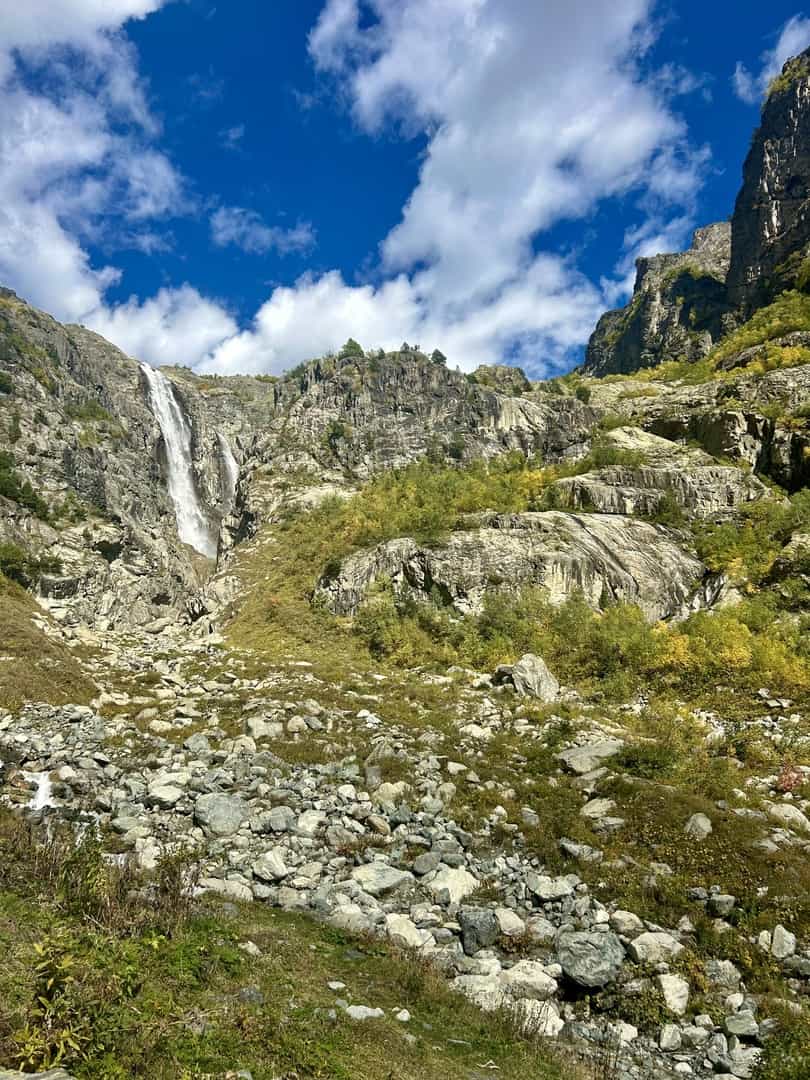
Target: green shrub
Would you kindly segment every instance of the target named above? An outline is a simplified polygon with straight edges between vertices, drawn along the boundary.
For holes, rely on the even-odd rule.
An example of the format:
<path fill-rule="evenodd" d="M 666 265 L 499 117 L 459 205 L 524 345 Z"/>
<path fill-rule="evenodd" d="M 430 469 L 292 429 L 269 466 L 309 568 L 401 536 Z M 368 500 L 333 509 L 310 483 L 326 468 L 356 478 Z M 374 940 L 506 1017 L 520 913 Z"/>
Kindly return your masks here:
<path fill-rule="evenodd" d="M 766 91 L 766 101 L 770 96 L 786 91 L 797 81 L 808 76 L 810 72 L 810 62 L 807 57 L 802 54 L 788 60 L 780 74 L 773 78 Z"/>
<path fill-rule="evenodd" d="M 65 413 L 71 420 L 87 422 L 98 421 L 112 421 L 114 417 L 94 399 L 88 399 L 77 403 L 68 403 L 65 407 Z"/>
<path fill-rule="evenodd" d="M 15 409 L 11 414 L 9 419 L 8 434 L 9 442 L 13 444 L 19 441 L 22 435 L 19 410 Z"/>
<path fill-rule="evenodd" d="M 675 747 L 654 743 L 637 743 L 626 747 L 613 760 L 616 768 L 643 779 L 657 780 L 670 775 L 681 757 Z"/>
<path fill-rule="evenodd" d="M 451 438 L 447 448 L 448 455 L 453 461 L 463 461 L 465 445 L 465 440 L 463 436 L 459 434 L 455 434 Z"/>
<path fill-rule="evenodd" d="M 59 559 L 52 556 L 35 557 L 14 543 L 1 543 L 0 548 L 0 572 L 7 578 L 16 582 L 26 588 L 30 587 L 42 574 L 61 574 L 62 565 Z"/>
<path fill-rule="evenodd" d="M 672 493 L 667 490 L 660 499 L 654 512 L 646 517 L 651 523 L 677 528 L 684 527 L 687 521 L 684 511 Z"/>
<path fill-rule="evenodd" d="M 331 420 L 323 437 L 324 446 L 336 457 L 341 442 L 350 438 L 351 432 L 350 426 L 344 422 L 339 420 Z"/>
<path fill-rule="evenodd" d="M 6 372 L 0 371 L 0 394 L 7 395 L 13 393 L 13 381 L 10 375 Z"/>
<path fill-rule="evenodd" d="M 47 505 L 41 497 L 36 493 L 28 480 L 22 480 L 14 467 L 14 459 L 11 453 L 4 451 L 0 451 L 0 495 L 29 509 L 37 516 L 44 520 L 48 520 L 49 514 Z"/>
<path fill-rule="evenodd" d="M 784 1008 L 781 1011 L 779 1031 L 765 1042 L 763 1053 L 752 1074 L 754 1080 L 806 1080 L 810 1053 L 810 1021 L 805 1012 L 797 1015 Z"/>
<path fill-rule="evenodd" d="M 709 354 L 708 359 L 714 363 L 730 358 L 746 349 L 785 335 L 793 331 L 810 329 L 810 297 L 794 290 L 788 290 L 781 294 L 770 304 L 756 311 L 752 317 L 741 327 L 724 338 Z"/>
<path fill-rule="evenodd" d="M 361 345 L 353 339 L 349 338 L 340 350 L 337 358 L 342 359 L 350 357 L 364 357 L 365 353 Z"/>
<path fill-rule="evenodd" d="M 712 571 L 725 573 L 734 581 L 749 581 L 755 584 L 760 583 L 769 572 L 778 553 L 794 531 L 805 530 L 810 524 L 810 491 L 805 490 L 796 494 L 787 502 L 775 499 L 765 499 L 755 502 L 741 511 L 741 520 L 733 523 L 697 526 L 695 530 L 696 547 L 699 556 Z"/>

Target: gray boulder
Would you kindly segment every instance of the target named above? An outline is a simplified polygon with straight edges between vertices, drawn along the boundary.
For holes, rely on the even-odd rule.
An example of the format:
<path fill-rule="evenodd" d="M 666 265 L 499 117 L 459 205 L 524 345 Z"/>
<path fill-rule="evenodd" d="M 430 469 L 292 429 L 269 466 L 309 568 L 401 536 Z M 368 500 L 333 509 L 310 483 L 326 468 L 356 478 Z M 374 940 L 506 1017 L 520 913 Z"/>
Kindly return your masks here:
<path fill-rule="evenodd" d="M 355 868 L 350 876 L 370 895 L 376 897 L 393 891 L 414 881 L 413 875 L 406 871 L 400 870 L 383 862 L 375 861 L 368 864 Z"/>
<path fill-rule="evenodd" d="M 624 743 L 617 739 L 606 739 L 571 748 L 558 754 L 557 758 L 567 770 L 579 775 L 583 775 L 592 771 L 602 765 L 604 761 L 616 755 L 623 747 Z"/>
<path fill-rule="evenodd" d="M 567 977 L 582 987 L 595 988 L 603 986 L 614 980 L 619 972 L 625 957 L 625 951 L 617 936 L 611 932 L 565 931 L 558 936 L 556 944 L 557 959 Z"/>
<path fill-rule="evenodd" d="M 549 670 L 543 659 L 534 654 L 528 653 L 522 656 L 512 669 L 512 679 L 517 695 L 534 697 L 545 703 L 552 703 L 557 700 L 560 688 L 559 682 Z"/>
<path fill-rule="evenodd" d="M 489 909 L 477 908 L 464 908 L 459 911 L 457 918 L 462 932 L 462 942 L 465 953 L 472 955 L 481 949 L 493 944 L 497 940 L 501 933 L 499 921 L 495 912 Z"/>
<path fill-rule="evenodd" d="M 695 813 L 689 819 L 684 830 L 685 834 L 692 839 L 703 840 L 709 836 L 713 830 L 712 822 L 708 816 L 702 813 Z"/>
<path fill-rule="evenodd" d="M 199 796 L 195 804 L 195 822 L 209 835 L 219 837 L 229 836 L 236 832 L 249 815 L 249 807 L 240 797 L 212 793 Z"/>

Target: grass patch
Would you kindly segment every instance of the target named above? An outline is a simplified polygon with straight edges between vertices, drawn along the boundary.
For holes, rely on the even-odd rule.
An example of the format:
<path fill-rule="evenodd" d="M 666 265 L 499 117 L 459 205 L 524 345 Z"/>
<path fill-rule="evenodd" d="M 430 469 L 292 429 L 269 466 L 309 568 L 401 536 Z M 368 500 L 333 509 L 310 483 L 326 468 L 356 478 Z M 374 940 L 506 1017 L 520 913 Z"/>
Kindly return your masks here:
<path fill-rule="evenodd" d="M 478 1063 L 491 1060 L 505 1080 L 560 1080 L 585 1076 L 572 1062 L 563 1062 L 556 1049 L 518 1035 L 505 1015 L 487 1016 L 451 991 L 443 978 L 426 966 L 377 942 L 353 938 L 300 916 L 282 914 L 257 905 L 184 903 L 176 884 L 160 893 L 160 877 L 129 880 L 129 892 L 137 896 L 130 924 L 99 919 L 94 895 L 117 894 L 116 870 L 102 870 L 91 851 L 58 851 L 0 810 L 0 944 L 5 958 L 0 977 L 0 1057 L 31 1069 L 61 1063 L 80 1080 L 121 1080 L 134 1076 L 194 1080 L 249 1068 L 256 1080 L 294 1076 L 302 1080 L 467 1080 Z M 383 1019 L 357 1023 L 332 1008 L 336 997 L 384 1009 Z M 394 1020 L 393 1012 L 405 1007 L 413 1014 L 408 1026 Z M 69 861 L 73 860 L 72 887 L 59 886 Z M 249 940 L 261 953 L 250 957 L 238 946 Z M 326 987 L 331 979 L 346 983 L 339 996 Z"/>
<path fill-rule="evenodd" d="M 109 411 L 102 407 L 99 402 L 94 399 L 86 399 L 80 402 L 68 403 L 65 407 L 65 415 L 72 420 L 83 422 L 113 422 L 113 418 Z"/>
<path fill-rule="evenodd" d="M 29 701 L 46 702 L 55 705 L 71 703 L 86 704 L 97 692 L 96 687 L 84 673 L 77 657 L 66 647 L 46 634 L 33 623 L 34 614 L 45 617 L 34 601 L 23 589 L 0 574 L 0 705 L 13 711 Z"/>

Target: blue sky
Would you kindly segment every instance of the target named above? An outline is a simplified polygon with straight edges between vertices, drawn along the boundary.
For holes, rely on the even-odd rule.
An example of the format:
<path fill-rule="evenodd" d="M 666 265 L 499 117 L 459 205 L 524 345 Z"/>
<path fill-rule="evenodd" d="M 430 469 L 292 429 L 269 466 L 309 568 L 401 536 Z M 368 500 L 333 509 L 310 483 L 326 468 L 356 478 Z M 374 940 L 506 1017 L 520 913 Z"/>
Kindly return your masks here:
<path fill-rule="evenodd" d="M 785 57 L 810 44 L 810 20 L 793 4 L 657 4 L 637 0 L 301 0 L 28 0 L 24 10 L 0 10 L 0 281 L 63 320 L 85 322 L 139 358 L 221 372 L 282 370 L 339 345 L 351 334 L 367 346 L 393 347 L 405 339 L 441 349 L 463 369 L 508 359 L 540 377 L 576 363 L 599 312 L 625 300 L 636 255 L 680 248 L 694 227 L 730 215 L 764 86 Z"/>

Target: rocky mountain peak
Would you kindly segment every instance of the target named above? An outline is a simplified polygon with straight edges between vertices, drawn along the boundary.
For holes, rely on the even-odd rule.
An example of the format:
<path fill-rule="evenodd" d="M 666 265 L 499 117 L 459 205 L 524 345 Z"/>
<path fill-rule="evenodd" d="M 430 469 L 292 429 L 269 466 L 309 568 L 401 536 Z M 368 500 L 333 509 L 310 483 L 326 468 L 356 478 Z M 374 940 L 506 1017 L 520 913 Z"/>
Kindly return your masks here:
<path fill-rule="evenodd" d="M 605 312 L 588 344 L 585 367 L 589 374 L 626 373 L 657 364 L 665 356 L 675 359 L 696 360 L 707 352 L 722 329 L 725 310 L 725 281 L 729 266 L 731 249 L 731 225 L 725 221 L 697 229 L 687 252 L 638 258 L 633 298 L 626 308 Z"/>
<path fill-rule="evenodd" d="M 755 133 L 743 170 L 743 184 L 737 199 L 732 220 L 732 242 L 728 284 L 729 302 L 747 312 L 766 302 L 777 292 L 794 282 L 801 271 L 810 239 L 810 54 L 810 49 L 785 63 L 781 73 L 772 83 L 763 107 L 761 124 Z"/>
<path fill-rule="evenodd" d="M 783 290 L 802 285 L 807 278 L 806 261 L 810 239 L 810 50 L 788 60 L 770 87 L 743 169 L 743 181 L 730 223 L 719 223 L 696 231 L 689 251 L 639 259 L 633 296 L 626 308 L 606 313 L 598 323 L 587 347 L 584 369 L 588 374 L 628 373 L 669 360 L 694 361 L 706 355 L 721 336 Z"/>

